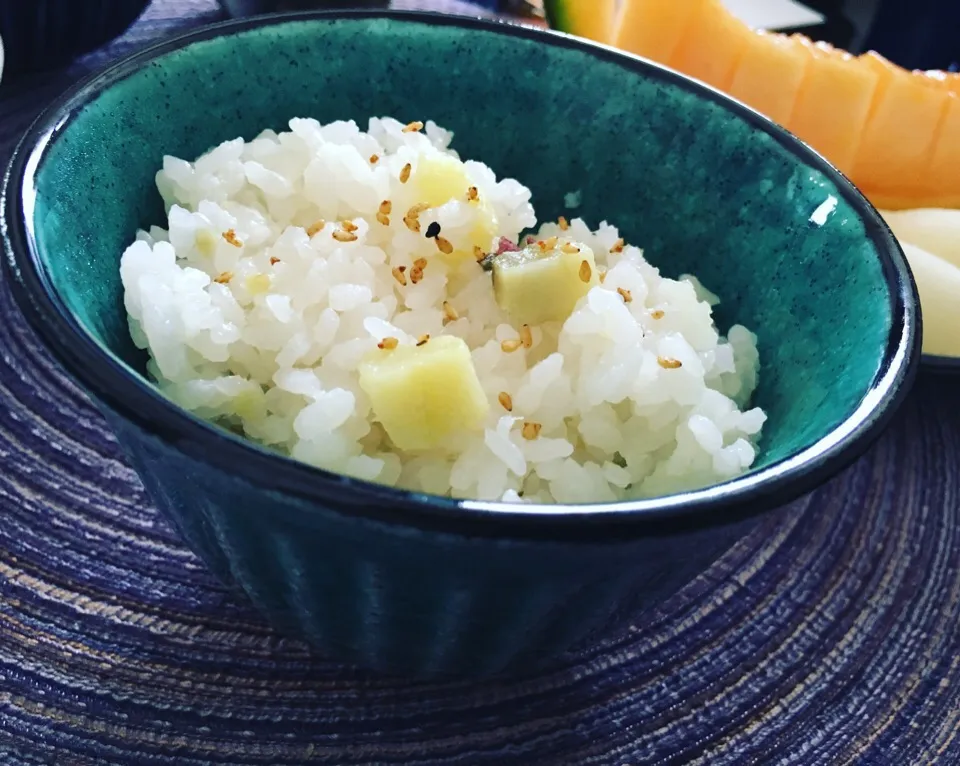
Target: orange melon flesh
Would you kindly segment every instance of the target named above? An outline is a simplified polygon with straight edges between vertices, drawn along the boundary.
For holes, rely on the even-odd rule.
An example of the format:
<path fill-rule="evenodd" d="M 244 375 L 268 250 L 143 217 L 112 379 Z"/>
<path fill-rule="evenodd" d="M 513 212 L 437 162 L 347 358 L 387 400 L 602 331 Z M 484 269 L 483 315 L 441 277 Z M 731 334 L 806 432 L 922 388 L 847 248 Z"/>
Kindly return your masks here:
<path fill-rule="evenodd" d="M 926 186 L 932 189 L 949 190 L 960 198 L 960 92 L 952 92 L 947 95 L 945 108 L 926 170 Z"/>
<path fill-rule="evenodd" d="M 619 48 L 662 64 L 668 64 L 680 42 L 683 35 L 706 0 L 625 0 L 614 36 L 614 44 Z"/>
<path fill-rule="evenodd" d="M 921 73 L 935 82 L 940 87 L 948 92 L 960 95 L 960 73 L 954 72 L 946 72 L 933 70 Z M 914 73 L 920 75 L 918 71 Z"/>
<path fill-rule="evenodd" d="M 688 26 L 668 63 L 671 67 L 721 90 L 727 90 L 731 84 L 736 67 L 747 46 L 749 40 L 754 37 L 752 30 L 744 23 L 730 13 L 719 0 L 705 0 Z"/>
<path fill-rule="evenodd" d="M 932 148 L 924 164 L 915 168 L 894 187 L 884 188 L 873 188 L 864 186 L 864 193 L 875 206 L 890 210 L 904 210 L 920 208 L 960 208 L 960 76 L 937 72 L 913 73 L 914 77 L 926 76 L 946 93 L 946 104 L 935 135 Z"/>
<path fill-rule="evenodd" d="M 611 42 L 622 49 L 670 66 L 728 93 L 785 127 L 812 146 L 856 183 L 876 207 L 891 210 L 930 207 L 960 208 L 960 74 L 908 72 L 875 54 L 857 57 L 803 37 L 753 32 L 726 10 L 721 0 L 625 0 Z M 568 0 L 566 7 L 578 6 L 577 0 Z M 579 6 L 595 8 L 593 3 L 582 2 Z"/>
<path fill-rule="evenodd" d="M 852 177 L 865 188 L 884 189 L 895 189 L 920 171 L 926 164 L 932 152 L 939 125 L 947 104 L 948 92 L 925 75 L 910 73 L 874 53 L 870 53 L 857 59 L 861 65 L 874 71 L 878 78 L 877 90 L 852 172 Z"/>
<path fill-rule="evenodd" d="M 850 175 L 857 155 L 861 138 L 869 113 L 878 80 L 877 73 L 865 67 L 855 67 L 853 56 L 820 43 L 814 44 L 803 38 L 799 38 L 809 57 L 809 63 L 788 126 L 791 131 L 826 157 L 843 173 Z"/>
<path fill-rule="evenodd" d="M 960 209 L 960 190 L 943 189 L 942 191 L 904 187 L 893 190 L 873 190 L 861 188 L 862 192 L 875 208 L 890 211 L 899 211 L 929 208 Z"/>
<path fill-rule="evenodd" d="M 796 38 L 758 31 L 749 37 L 741 58 L 734 72 L 728 91 L 729 95 L 745 103 L 780 125 L 788 125 L 810 58 Z"/>

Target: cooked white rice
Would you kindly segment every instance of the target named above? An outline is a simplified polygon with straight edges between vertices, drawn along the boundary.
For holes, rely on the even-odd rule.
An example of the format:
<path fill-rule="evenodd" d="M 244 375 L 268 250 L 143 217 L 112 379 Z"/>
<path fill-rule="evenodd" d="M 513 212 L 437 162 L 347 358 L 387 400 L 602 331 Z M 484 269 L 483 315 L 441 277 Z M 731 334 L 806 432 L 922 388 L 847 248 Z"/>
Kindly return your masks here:
<path fill-rule="evenodd" d="M 536 224 L 530 191 L 514 179 L 497 180 L 493 171 L 478 161 L 461 162 L 449 145 L 453 135 L 429 122 L 424 131 L 407 129 L 394 119 L 371 119 L 366 133 L 354 123 L 294 119 L 288 133 L 265 132 L 251 142 L 227 141 L 192 163 L 167 156 L 156 182 L 168 208 L 168 229 L 141 231 L 122 257 L 121 273 L 132 338 L 151 355 L 148 370 L 163 392 L 181 406 L 307 463 L 355 477 L 439 495 L 540 503 L 587 503 L 666 494 L 732 478 L 752 465 L 765 413 L 746 408 L 758 379 L 756 336 L 740 325 L 721 337 L 711 317 L 716 299 L 693 278 L 665 279 L 636 246 L 618 247 L 619 231 L 604 221 L 595 232 L 582 220 L 541 225 L 536 237 L 568 236 L 591 247 L 604 280 L 581 299 L 569 319 L 532 328 L 533 347 L 504 351 L 519 332 L 495 301 L 490 274 L 478 266 L 471 246 L 480 231 L 489 252 L 501 236 L 515 241 Z M 489 407 L 483 427 L 453 431 L 440 446 L 423 453 L 395 449 L 359 383 L 358 365 L 387 337 L 412 345 L 423 336 L 453 335 L 465 340 Z M 411 230 L 402 220 L 426 192 L 439 158 L 444 172 L 460 173 L 478 191 L 479 203 L 467 201 L 467 190 L 418 216 L 423 230 L 435 221 L 457 252 L 440 258 L 437 242 Z M 421 280 L 401 285 L 392 271 L 403 265 L 410 276 L 418 258 L 428 259 Z M 537 438 L 524 438 L 524 424 L 539 424 Z M 509 393 L 513 410 L 507 413 L 500 393 Z M 382 214 L 389 199 L 388 226 Z"/>

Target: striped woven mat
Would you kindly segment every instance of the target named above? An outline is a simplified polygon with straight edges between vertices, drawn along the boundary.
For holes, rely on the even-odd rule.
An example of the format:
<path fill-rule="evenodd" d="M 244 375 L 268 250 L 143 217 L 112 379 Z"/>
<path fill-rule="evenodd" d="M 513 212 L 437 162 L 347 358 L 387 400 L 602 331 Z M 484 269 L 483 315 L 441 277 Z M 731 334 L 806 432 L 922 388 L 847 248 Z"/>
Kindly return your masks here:
<path fill-rule="evenodd" d="M 555 765 L 726 764 L 960 764 L 960 407 L 960 379 L 924 377 L 888 434 L 868 456 L 838 479 L 767 521 L 695 582 L 623 633 L 540 674 L 473 684 L 414 684 L 332 664 L 268 629 L 245 601 L 218 584 L 153 509 L 98 414 L 41 350 L 0 283 L 0 763 L 69 766 L 247 764 Z M 125 37 L 65 72 L 35 77 L 0 89 L 0 158 L 40 108 L 81 74 L 158 37 L 217 17 L 213 0 L 159 0 Z"/>

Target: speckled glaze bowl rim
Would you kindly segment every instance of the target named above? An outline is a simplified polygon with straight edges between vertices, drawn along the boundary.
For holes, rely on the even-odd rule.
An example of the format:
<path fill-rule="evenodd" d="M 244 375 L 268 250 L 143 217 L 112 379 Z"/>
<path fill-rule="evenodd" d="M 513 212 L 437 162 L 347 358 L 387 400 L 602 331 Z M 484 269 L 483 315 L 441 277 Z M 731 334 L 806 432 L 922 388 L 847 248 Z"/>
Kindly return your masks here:
<path fill-rule="evenodd" d="M 711 88 L 656 63 L 605 46 L 552 31 L 509 22 L 429 13 L 374 10 L 354 10 L 269 15 L 215 23 L 171 38 L 133 54 L 72 88 L 37 118 L 16 149 L 6 174 L 0 223 L 6 250 L 5 262 L 17 302 L 45 343 L 68 371 L 111 409 L 192 459 L 236 475 L 241 465 L 243 477 L 256 487 L 322 506 L 316 513 L 334 512 L 421 530 L 486 538 L 595 543 L 617 541 L 732 523 L 790 501 L 815 488 L 860 456 L 881 432 L 903 400 L 915 376 L 920 357 L 921 326 L 916 287 L 902 251 L 882 218 L 845 177 L 819 154 L 759 113 Z M 172 404 L 146 379 L 132 371 L 88 333 L 57 294 L 39 259 L 33 220 L 34 176 L 51 144 L 79 110 L 106 89 L 164 55 L 204 40 L 270 26 L 327 20 L 369 20 L 376 17 L 400 24 L 438 25 L 520 38 L 575 50 L 669 84 L 716 103 L 771 137 L 801 162 L 828 177 L 864 223 L 867 236 L 877 249 L 890 293 L 892 326 L 880 367 L 859 405 L 841 424 L 813 444 L 783 460 L 721 484 L 666 497 L 608 504 L 525 506 L 507 503 L 445 498 L 360 481 L 305 465 L 219 428 Z M 310 527 L 310 520 L 290 512 L 289 523 Z M 339 497 L 351 510 L 335 510 Z"/>

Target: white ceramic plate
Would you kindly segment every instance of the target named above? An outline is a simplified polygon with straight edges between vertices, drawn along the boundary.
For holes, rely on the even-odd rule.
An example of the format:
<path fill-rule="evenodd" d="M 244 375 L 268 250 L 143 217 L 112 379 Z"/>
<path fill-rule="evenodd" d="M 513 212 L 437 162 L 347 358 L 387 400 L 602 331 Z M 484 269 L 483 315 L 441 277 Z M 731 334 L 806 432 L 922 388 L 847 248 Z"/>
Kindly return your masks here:
<path fill-rule="evenodd" d="M 733 14 L 752 27 L 771 30 L 783 29 L 820 24 L 825 20 L 823 15 L 794 0 L 722 0 Z"/>

